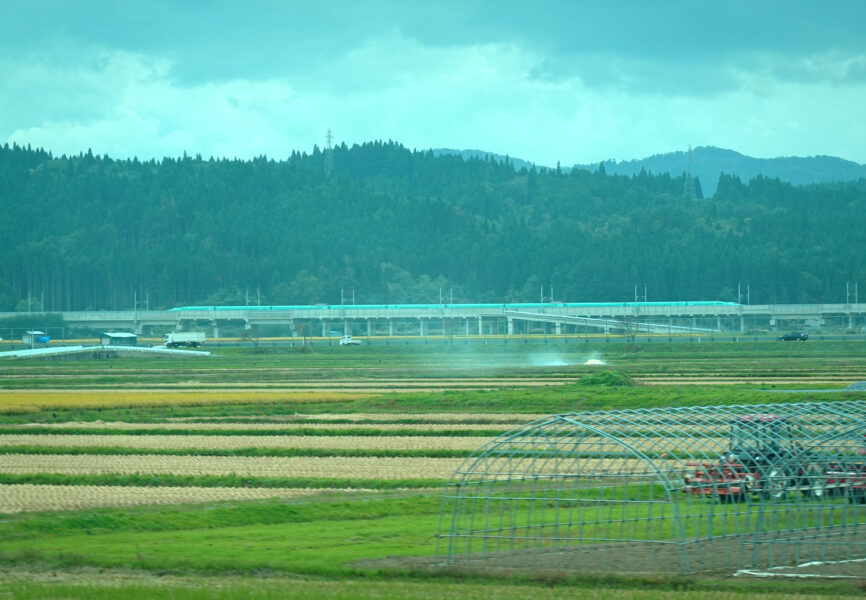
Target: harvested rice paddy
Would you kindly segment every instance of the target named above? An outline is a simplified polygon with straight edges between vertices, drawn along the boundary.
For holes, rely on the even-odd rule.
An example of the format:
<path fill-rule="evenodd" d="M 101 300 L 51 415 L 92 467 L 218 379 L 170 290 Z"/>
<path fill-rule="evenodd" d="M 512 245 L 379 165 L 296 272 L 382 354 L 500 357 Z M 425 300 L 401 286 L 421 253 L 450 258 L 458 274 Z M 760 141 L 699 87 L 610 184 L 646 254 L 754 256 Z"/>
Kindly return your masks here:
<path fill-rule="evenodd" d="M 14 513 L 24 511 L 56 511 L 114 506 L 162 505 L 169 504 L 258 500 L 270 498 L 297 499 L 306 498 L 327 493 L 341 493 L 348 490 L 332 489 L 277 489 L 238 487 L 156 487 L 134 486 L 84 486 L 14 484 L 0 487 L 0 513 Z M 367 490 L 354 488 L 351 493 L 362 493 Z"/>
<path fill-rule="evenodd" d="M 70 475 L 123 474 L 228 475 L 263 477 L 345 478 L 377 479 L 448 479 L 463 459 L 416 458 L 295 457 L 173 456 L 135 455 L 112 456 L 96 455 L 53 455 L 7 454 L 0 457 L 0 473 L 16 474 L 57 473 Z"/>
<path fill-rule="evenodd" d="M 432 554 L 442 485 L 466 459 L 452 457 L 481 448 L 497 435 L 553 413 L 612 406 L 616 409 L 690 404 L 695 402 L 740 403 L 797 401 L 761 391 L 760 387 L 796 385 L 835 388 L 866 378 L 866 359 L 860 345 L 810 345 L 623 344 L 605 354 L 606 370 L 617 370 L 630 383 L 620 388 L 575 384 L 590 371 L 573 343 L 561 366 L 533 369 L 504 348 L 469 366 L 469 352 L 363 349 L 367 354 L 324 349 L 311 354 L 230 352 L 211 361 L 219 368 L 131 360 L 4 364 L 0 377 L 0 473 L 6 477 L 0 485 L 0 536 L 12 531 L 19 537 L 0 540 L 2 560 L 31 569 L 125 569 L 162 574 L 189 568 L 211 569 L 207 590 L 221 587 L 228 568 L 244 573 L 279 572 L 330 582 L 331 575 L 350 586 L 367 577 L 358 558 Z M 582 439 L 582 469 L 639 472 L 643 464 L 618 454 L 607 439 Z M 211 559 L 228 550 L 249 554 L 254 545 L 261 555 L 241 564 Z M 579 586 L 559 589 L 563 596 L 609 597 L 606 589 L 597 594 Z M 297 544 L 276 561 L 270 545 L 288 540 Z M 533 471 L 531 457 L 509 464 L 510 472 Z M 727 441 L 709 436 L 703 439 L 707 452 L 714 452 Z M 401 584 L 387 580 L 376 594 L 386 598 Z M 548 590 L 534 584 L 514 597 L 528 597 Z M 114 540 L 119 548 L 103 552 L 102 545 Z"/>
<path fill-rule="evenodd" d="M 346 450 L 353 449 L 376 450 L 474 450 L 493 438 L 441 436 L 300 436 L 296 435 L 278 436 L 210 436 L 192 435 L 174 436 L 152 435 L 119 435 L 5 434 L 0 436 L 0 446 L 37 446 L 67 448 L 86 447 L 114 447 L 123 448 L 223 450 L 251 448 L 263 449 L 272 448 L 289 448 Z"/>

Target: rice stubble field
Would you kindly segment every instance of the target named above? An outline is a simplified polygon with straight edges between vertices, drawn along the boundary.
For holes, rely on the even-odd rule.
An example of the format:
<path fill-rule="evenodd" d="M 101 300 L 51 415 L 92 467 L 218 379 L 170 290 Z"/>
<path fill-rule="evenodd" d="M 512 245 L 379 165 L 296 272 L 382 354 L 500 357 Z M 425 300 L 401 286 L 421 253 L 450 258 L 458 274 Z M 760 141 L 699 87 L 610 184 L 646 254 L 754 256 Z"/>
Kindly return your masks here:
<path fill-rule="evenodd" d="M 491 356 L 479 369 L 454 373 L 457 362 L 447 353 L 434 353 L 435 370 L 447 376 L 430 378 L 416 353 L 362 354 L 351 362 L 333 352 L 334 370 L 328 371 L 331 354 L 316 357 L 323 369 L 314 390 L 302 354 L 261 358 L 231 351 L 219 359 L 219 373 L 199 367 L 195 377 L 223 387 L 193 391 L 186 365 L 152 367 L 146 360 L 118 359 L 118 371 L 103 365 L 26 361 L 0 370 L 0 568 L 14 598 L 90 596 L 120 591 L 131 599 L 168 588 L 182 597 L 244 597 L 254 589 L 261 598 L 278 597 L 286 578 L 303 577 L 291 584 L 312 597 L 534 597 L 653 598 L 725 598 L 744 594 L 795 597 L 803 591 L 780 582 L 764 584 L 711 580 L 687 584 L 659 577 L 654 584 L 612 573 L 608 579 L 575 578 L 562 574 L 456 581 L 440 576 L 353 566 L 388 556 L 422 556 L 434 553 L 440 489 L 464 458 L 499 434 L 552 412 L 580 409 L 597 402 L 638 406 L 705 399 L 721 404 L 748 398 L 760 403 L 774 397 L 754 383 L 845 387 L 866 372 L 858 346 L 814 345 L 813 355 L 781 355 L 777 345 L 749 345 L 741 358 L 729 345 L 703 346 L 695 357 L 687 348 L 635 352 L 628 348 L 611 361 L 629 384 L 618 388 L 581 386 L 580 381 L 595 371 L 578 366 L 528 369 L 519 360 L 526 352 Z M 817 583 L 803 596 L 855 594 L 857 587 Z M 258 374 L 282 389 L 258 389 Z M 295 379 L 290 364 L 298 357 L 303 376 Z M 684 381 L 695 387 L 694 400 L 680 390 Z M 175 579 L 156 582 L 153 573 L 174 573 Z M 252 573 L 273 573 L 274 585 Z M 224 366 L 238 364 L 237 382 Z M 811 357 L 817 372 L 811 376 L 804 362 Z M 383 368 L 387 381 L 370 378 Z M 151 390 L 148 381 L 167 379 Z M 406 378 L 393 377 L 402 368 Z"/>

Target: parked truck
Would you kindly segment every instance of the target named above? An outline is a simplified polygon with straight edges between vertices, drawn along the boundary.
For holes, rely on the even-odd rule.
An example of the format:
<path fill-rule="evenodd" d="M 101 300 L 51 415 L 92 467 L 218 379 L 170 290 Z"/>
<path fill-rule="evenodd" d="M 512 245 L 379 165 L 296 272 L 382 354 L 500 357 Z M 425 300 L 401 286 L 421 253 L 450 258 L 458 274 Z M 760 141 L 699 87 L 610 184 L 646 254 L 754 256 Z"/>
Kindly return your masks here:
<path fill-rule="evenodd" d="M 169 348 L 184 347 L 197 347 L 204 344 L 206 340 L 205 332 L 173 332 L 165 335 L 164 342 L 165 346 Z"/>
<path fill-rule="evenodd" d="M 765 500 L 780 501 L 793 492 L 818 499 L 828 495 L 846 495 L 851 503 L 866 503 L 866 441 L 858 430 L 852 437 L 860 437 L 860 447 L 848 457 L 824 452 L 820 449 L 828 442 L 833 442 L 833 435 L 811 448 L 805 448 L 798 438 L 794 424 L 786 418 L 770 414 L 754 414 L 740 416 L 731 423 L 728 449 L 715 461 L 689 464 L 690 472 L 684 476 L 684 492 L 718 499 L 722 502 L 741 502 L 752 496 Z"/>

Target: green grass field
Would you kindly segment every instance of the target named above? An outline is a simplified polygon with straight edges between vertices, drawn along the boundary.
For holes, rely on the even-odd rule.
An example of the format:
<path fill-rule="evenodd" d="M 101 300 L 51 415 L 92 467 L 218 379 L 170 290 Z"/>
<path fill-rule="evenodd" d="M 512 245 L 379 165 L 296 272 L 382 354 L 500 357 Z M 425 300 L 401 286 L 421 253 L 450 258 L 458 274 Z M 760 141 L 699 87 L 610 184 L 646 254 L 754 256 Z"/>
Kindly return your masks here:
<path fill-rule="evenodd" d="M 837 389 L 866 378 L 866 344 L 853 342 L 766 343 L 586 344 L 576 341 L 566 344 L 448 345 L 341 348 L 316 346 L 312 351 L 295 348 L 218 349 L 213 359 L 175 362 L 162 359 L 128 358 L 99 361 L 17 361 L 0 363 L 0 404 L 4 394 L 124 389 L 160 390 L 159 402 L 73 406 L 44 404 L 0 413 L 0 435 L 61 433 L 72 435 L 210 435 L 396 436 L 491 436 L 514 425 L 501 425 L 484 415 L 538 414 L 601 409 L 744 404 L 862 398 L 866 392 L 778 394 L 779 389 Z M 863 595 L 866 584 L 849 580 L 805 581 L 663 576 L 646 577 L 592 576 L 556 572 L 487 574 L 437 570 L 403 558 L 435 555 L 443 480 L 374 480 L 326 478 L 119 474 L 3 473 L 4 454 L 126 455 L 143 452 L 112 446 L 4 446 L 0 440 L 0 487 L 28 484 L 112 489 L 116 486 L 312 488 L 322 491 L 306 498 L 171 505 L 113 506 L 0 515 L 0 600 L 34 598 L 400 598 L 637 598 L 808 598 L 825 595 Z M 273 456 L 350 457 L 463 457 L 467 451 L 267 448 L 259 446 L 234 450 L 150 449 L 152 455 L 269 457 Z M 424 389 L 379 392 L 343 397 L 328 394 L 316 401 L 293 402 L 294 384 L 311 381 L 351 384 L 425 379 Z M 184 403 L 184 392 L 197 382 L 225 386 L 263 385 L 286 390 L 262 403 L 220 388 L 206 402 Z M 413 430 L 410 426 L 442 412 L 464 414 L 468 429 Z M 376 415 L 363 419 L 364 428 L 328 415 Z M 602 356 L 609 366 L 598 369 L 581 364 L 587 356 Z M 186 429 L 183 423 L 220 424 L 220 430 Z M 483 389 L 483 378 L 506 380 L 494 389 Z M 698 379 L 691 385 L 671 385 L 666 379 Z M 142 429 L 141 424 L 164 424 L 168 429 Z M 364 494 L 332 491 L 341 488 L 369 490 Z M 276 424 L 277 429 L 254 430 L 255 424 Z M 96 430 L 83 426 L 101 421 L 106 425 Z M 639 379 L 666 378 L 649 386 Z M 769 385 L 749 380 L 771 377 Z M 725 383 L 702 380 L 725 377 Z M 164 395 L 176 392 L 176 403 Z"/>
<path fill-rule="evenodd" d="M 289 578 L 306 582 L 292 597 L 326 598 L 330 592 L 350 597 L 360 584 L 388 597 L 425 598 L 439 589 L 463 598 L 473 588 L 482 594 L 500 593 L 512 597 L 553 587 L 561 590 L 551 597 L 579 593 L 581 597 L 614 598 L 660 598 L 678 592 L 685 598 L 722 597 L 717 594 L 763 593 L 817 595 L 855 595 L 862 591 L 850 582 L 814 584 L 672 577 L 571 577 L 559 572 L 539 573 L 535 576 L 470 576 L 410 569 L 388 570 L 355 566 L 360 561 L 396 556 L 424 556 L 434 552 L 438 498 L 432 495 L 385 497 L 363 501 L 323 498 L 296 506 L 275 501 L 218 505 L 203 513 L 198 507 L 141 508 L 134 510 L 103 509 L 84 512 L 18 515 L 3 522 L 0 559 L 11 574 L 23 579 L 0 594 L 16 590 L 16 597 L 80 597 L 86 590 L 118 593 L 118 586 L 133 599 L 164 586 L 145 577 L 143 582 L 126 581 L 130 574 L 160 576 L 170 574 L 183 579 L 170 585 L 174 597 L 246 597 L 261 581 L 263 598 L 277 597 L 279 585 Z M 90 572 L 93 576 L 73 584 L 64 578 Z M 54 583 L 39 581 L 60 572 L 63 576 Z M 217 587 L 224 596 L 210 595 Z M 456 583 L 461 576 L 469 582 Z"/>

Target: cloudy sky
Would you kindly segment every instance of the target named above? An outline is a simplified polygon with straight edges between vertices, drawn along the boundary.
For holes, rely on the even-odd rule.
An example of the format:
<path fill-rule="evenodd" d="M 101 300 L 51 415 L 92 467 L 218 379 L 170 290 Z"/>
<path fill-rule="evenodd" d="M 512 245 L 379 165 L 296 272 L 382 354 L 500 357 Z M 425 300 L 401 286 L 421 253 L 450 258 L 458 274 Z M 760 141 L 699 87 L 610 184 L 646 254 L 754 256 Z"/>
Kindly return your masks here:
<path fill-rule="evenodd" d="M 786 1 L 720 0 L 623 1 L 547 0 L 331 0 L 323 2 L 284 0 L 74 0 L 0 0 L 0 142 L 18 142 L 70 154 L 91 148 L 95 153 L 142 158 L 195 154 L 246 158 L 263 154 L 275 158 L 324 144 L 326 130 L 333 129 L 335 141 L 351 144 L 380 139 L 398 141 L 411 148 L 476 148 L 550 165 L 629 159 L 702 145 L 716 145 L 760 157 L 828 154 L 866 164 L 866 2 L 860 0 Z"/>

